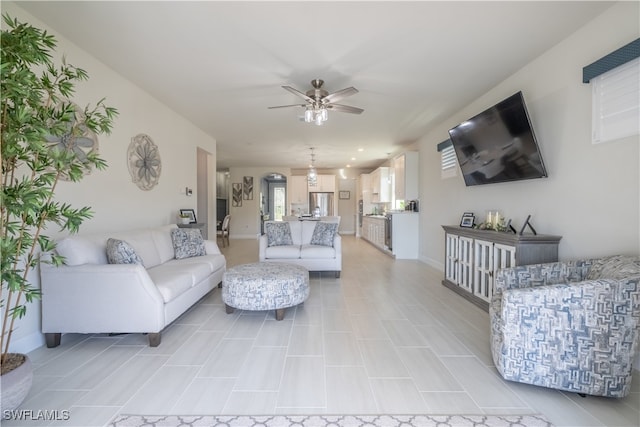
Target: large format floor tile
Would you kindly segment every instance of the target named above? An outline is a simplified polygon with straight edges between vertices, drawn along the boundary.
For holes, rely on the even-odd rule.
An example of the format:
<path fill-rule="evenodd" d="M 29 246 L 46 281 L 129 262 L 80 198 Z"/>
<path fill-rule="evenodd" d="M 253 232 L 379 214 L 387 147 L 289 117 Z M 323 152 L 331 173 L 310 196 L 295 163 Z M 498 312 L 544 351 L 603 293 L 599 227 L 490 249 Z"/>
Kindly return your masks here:
<path fill-rule="evenodd" d="M 489 347 L 489 315 L 441 285 L 442 273 L 419 261 L 394 260 L 361 240 L 348 235 L 343 238 L 343 271 L 340 279 L 329 273 L 310 273 L 310 296 L 304 304 L 287 310 L 283 321 L 274 321 L 274 312 L 225 311 L 220 289 L 215 289 L 164 331 L 160 347 L 149 348 L 146 335 L 136 334 L 118 336 L 66 334 L 56 349 L 39 348 L 29 355 L 35 368 L 34 386 L 21 409 L 70 411 L 69 421 L 3 421 L 1 426 L 103 426 L 118 413 L 203 415 L 424 413 L 431 414 L 513 414 L 541 413 L 559 427 L 596 426 L 638 426 L 640 417 L 640 374 L 634 380 L 631 395 L 625 399 L 582 398 L 574 394 L 504 381 L 493 367 Z M 223 250 L 229 266 L 256 261 L 258 252 L 256 240 L 234 240 Z"/>

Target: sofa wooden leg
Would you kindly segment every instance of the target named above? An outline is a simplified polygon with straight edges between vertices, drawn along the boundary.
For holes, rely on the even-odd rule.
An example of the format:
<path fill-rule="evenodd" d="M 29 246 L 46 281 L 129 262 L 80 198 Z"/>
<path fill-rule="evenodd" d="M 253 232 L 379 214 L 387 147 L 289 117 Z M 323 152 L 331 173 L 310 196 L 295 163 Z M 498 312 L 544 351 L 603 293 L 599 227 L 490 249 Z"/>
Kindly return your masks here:
<path fill-rule="evenodd" d="M 60 345 L 61 341 L 61 333 L 45 333 L 45 337 L 46 343 L 47 348 L 54 348 Z"/>
<path fill-rule="evenodd" d="M 222 288 L 222 282 L 221 282 L 216 286 L 220 289 Z"/>
<path fill-rule="evenodd" d="M 149 346 L 152 347 L 158 347 L 161 342 L 161 332 L 157 332 L 159 333 L 150 333 L 148 334 Z"/>
<path fill-rule="evenodd" d="M 227 314 L 229 314 L 233 313 L 235 309 L 232 307 L 226 304 L 225 305 L 225 310 Z"/>
<path fill-rule="evenodd" d="M 275 312 L 275 317 L 277 321 L 280 321 L 284 319 L 285 309 L 283 308 L 279 309 L 276 309 Z"/>

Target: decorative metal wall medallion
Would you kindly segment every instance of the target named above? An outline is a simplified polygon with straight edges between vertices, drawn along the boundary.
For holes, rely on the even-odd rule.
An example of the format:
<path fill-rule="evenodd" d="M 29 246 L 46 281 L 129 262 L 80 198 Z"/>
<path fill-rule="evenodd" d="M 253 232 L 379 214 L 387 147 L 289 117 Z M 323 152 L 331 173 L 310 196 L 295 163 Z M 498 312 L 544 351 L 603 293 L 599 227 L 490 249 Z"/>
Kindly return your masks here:
<path fill-rule="evenodd" d="M 67 124 L 66 132 L 62 135 L 58 136 L 49 135 L 45 137 L 52 150 L 67 151 L 74 154 L 77 159 L 86 165 L 84 172 L 85 175 L 91 173 L 92 169 L 91 165 L 87 161 L 88 154 L 97 154 L 99 150 L 98 136 L 85 125 L 85 117 L 84 112 L 77 104 L 71 103 L 75 110 L 74 118 Z M 60 179 L 65 180 L 70 180 L 64 173 L 60 175 Z"/>
<path fill-rule="evenodd" d="M 150 137 L 144 134 L 140 134 L 132 138 L 132 140 L 127 151 L 128 167 L 133 182 L 141 189 L 146 191 L 150 190 L 158 183 L 161 173 L 161 161 L 158 148 Z"/>

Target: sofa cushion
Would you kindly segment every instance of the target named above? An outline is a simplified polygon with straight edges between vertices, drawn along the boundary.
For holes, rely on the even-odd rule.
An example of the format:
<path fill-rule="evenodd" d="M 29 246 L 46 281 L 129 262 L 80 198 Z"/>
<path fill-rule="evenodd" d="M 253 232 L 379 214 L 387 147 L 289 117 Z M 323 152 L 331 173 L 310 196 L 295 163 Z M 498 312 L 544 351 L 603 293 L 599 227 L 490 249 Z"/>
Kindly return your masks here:
<path fill-rule="evenodd" d="M 279 258 L 288 259 L 295 259 L 300 258 L 300 245 L 288 245 L 286 246 L 274 246 L 266 248 L 265 255 L 267 259 Z"/>
<path fill-rule="evenodd" d="M 65 258 L 65 264 L 69 266 L 73 266 L 85 264 L 96 264 L 103 265 L 108 263 L 106 252 L 106 240 L 101 237 L 89 237 L 71 236 L 59 240 L 56 244 L 56 252 L 61 256 Z"/>
<path fill-rule="evenodd" d="M 161 294 L 166 304 L 182 294 L 194 285 L 194 278 L 190 269 L 186 268 L 177 264 L 169 262 L 147 269 L 147 272 Z"/>
<path fill-rule="evenodd" d="M 200 230 L 196 229 L 184 229 L 176 228 L 171 230 L 171 236 L 173 243 L 176 259 L 182 259 L 192 257 L 205 255 L 206 253 L 203 239 Z"/>
<path fill-rule="evenodd" d="M 587 276 L 587 280 L 608 279 L 620 280 L 629 277 L 640 275 L 640 257 L 636 257 L 621 255 L 614 255 L 595 260 Z"/>
<path fill-rule="evenodd" d="M 142 259 L 138 256 L 133 248 L 125 241 L 117 239 L 110 238 L 107 240 L 106 249 L 107 259 L 110 264 L 142 264 Z"/>
<path fill-rule="evenodd" d="M 301 221 L 301 239 L 300 244 L 302 245 L 306 244 L 310 244 L 315 228 L 317 221 Z"/>
<path fill-rule="evenodd" d="M 212 273 L 220 269 L 225 267 L 226 263 L 226 259 L 222 256 L 214 254 L 210 254 L 212 255 L 207 255 L 182 259 L 178 260 L 175 259 L 167 262 L 170 266 L 173 263 L 178 263 L 183 266 L 187 266 L 189 267 L 195 264 L 197 269 L 201 264 L 206 266 L 209 273 Z"/>
<path fill-rule="evenodd" d="M 287 221 L 289 224 L 291 232 L 292 240 L 292 244 L 296 246 L 300 246 L 302 243 L 302 229 L 303 223 L 305 223 L 308 221 Z"/>
<path fill-rule="evenodd" d="M 318 222 L 315 226 L 313 234 L 310 242 L 312 245 L 333 246 L 333 242 L 337 228 L 338 223 Z"/>
<path fill-rule="evenodd" d="M 267 247 L 278 246 L 284 246 L 293 244 L 289 222 L 269 222 L 265 224 L 265 230 L 267 237 Z"/>
<path fill-rule="evenodd" d="M 317 245 L 314 244 L 310 245 L 302 245 L 300 252 L 300 258 L 305 259 L 332 259 L 336 257 L 335 250 L 332 246 Z"/>
<path fill-rule="evenodd" d="M 177 228 L 176 224 L 167 225 L 158 227 L 151 230 L 153 240 L 157 249 L 160 259 L 161 264 L 175 258 L 175 253 L 171 236 L 171 230 Z"/>

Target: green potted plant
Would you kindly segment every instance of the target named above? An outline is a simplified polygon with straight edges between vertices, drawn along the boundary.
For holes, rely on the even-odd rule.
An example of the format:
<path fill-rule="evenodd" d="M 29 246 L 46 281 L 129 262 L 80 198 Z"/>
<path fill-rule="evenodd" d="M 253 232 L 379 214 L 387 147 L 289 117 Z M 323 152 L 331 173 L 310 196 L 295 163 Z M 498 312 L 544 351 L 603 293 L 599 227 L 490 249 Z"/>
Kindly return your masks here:
<path fill-rule="evenodd" d="M 104 169 L 107 163 L 95 151 L 96 134 L 110 133 L 117 111 L 100 101 L 94 106 L 81 109 L 70 101 L 76 83 L 87 79 L 88 75 L 83 69 L 67 64 L 63 57 L 61 65 L 54 64 L 52 54 L 58 44 L 53 36 L 29 24 L 21 23 L 4 14 L 1 38 L 1 76 L 0 99 L 2 189 L 0 193 L 0 238 L 1 276 L 0 299 L 1 329 L 0 337 L 2 396 L 2 410 L 13 409 L 21 404 L 30 387 L 32 375 L 26 355 L 9 353 L 15 320 L 26 315 L 28 304 L 40 297 L 40 291 L 31 281 L 30 276 L 40 261 L 40 253 L 55 250 L 55 242 L 43 233 L 48 225 L 54 224 L 69 232 L 76 232 L 83 221 L 93 216 L 89 207 L 75 208 L 54 198 L 56 187 L 61 180 L 76 182 L 92 169 Z M 26 369 L 26 377 L 17 378 L 17 390 L 11 389 L 17 373 Z M 59 266 L 64 260 L 54 255 L 46 261 Z"/>

